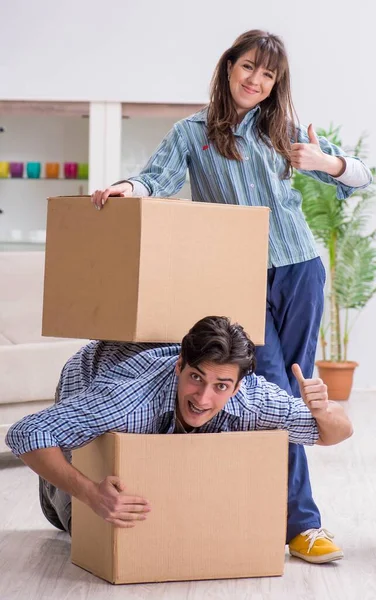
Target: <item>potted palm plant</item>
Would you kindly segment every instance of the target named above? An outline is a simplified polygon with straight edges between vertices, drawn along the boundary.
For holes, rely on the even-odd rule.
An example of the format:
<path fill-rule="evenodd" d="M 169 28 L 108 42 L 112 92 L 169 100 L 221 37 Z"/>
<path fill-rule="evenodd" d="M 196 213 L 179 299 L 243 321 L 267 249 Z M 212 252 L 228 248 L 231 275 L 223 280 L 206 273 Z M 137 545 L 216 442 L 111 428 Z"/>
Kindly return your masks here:
<path fill-rule="evenodd" d="M 316 239 L 328 252 L 328 280 L 323 319 L 320 329 L 320 341 L 323 359 L 316 362 L 320 376 L 328 386 L 329 398 L 335 400 L 347 400 L 351 391 L 354 371 L 358 363 L 348 359 L 348 349 L 350 333 L 357 316 L 376 292 L 376 249 L 375 245 L 376 231 L 367 234 L 366 227 L 369 219 L 372 200 L 376 194 L 374 185 L 358 192 L 347 200 L 337 200 L 335 186 L 330 186 L 299 173 L 295 171 L 293 183 L 294 188 L 300 191 L 303 199 L 302 208 L 308 223 Z M 320 130 L 318 134 L 324 136 L 338 146 L 342 146 L 339 134 L 340 127 L 335 128 L 331 126 L 328 131 Z M 364 136 L 360 136 L 352 155 L 364 157 Z"/>

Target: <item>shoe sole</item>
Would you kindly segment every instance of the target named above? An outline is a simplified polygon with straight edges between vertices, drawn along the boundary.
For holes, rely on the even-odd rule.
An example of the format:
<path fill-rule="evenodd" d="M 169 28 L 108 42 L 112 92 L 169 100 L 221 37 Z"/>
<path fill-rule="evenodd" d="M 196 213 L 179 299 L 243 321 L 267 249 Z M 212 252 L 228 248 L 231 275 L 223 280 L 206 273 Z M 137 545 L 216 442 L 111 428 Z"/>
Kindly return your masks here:
<path fill-rule="evenodd" d="M 338 560 L 343 559 L 344 555 L 342 551 L 339 551 L 328 554 L 321 556 L 313 556 L 303 555 L 293 550 L 289 550 L 290 555 L 294 556 L 308 562 L 316 564 L 321 564 Z"/>

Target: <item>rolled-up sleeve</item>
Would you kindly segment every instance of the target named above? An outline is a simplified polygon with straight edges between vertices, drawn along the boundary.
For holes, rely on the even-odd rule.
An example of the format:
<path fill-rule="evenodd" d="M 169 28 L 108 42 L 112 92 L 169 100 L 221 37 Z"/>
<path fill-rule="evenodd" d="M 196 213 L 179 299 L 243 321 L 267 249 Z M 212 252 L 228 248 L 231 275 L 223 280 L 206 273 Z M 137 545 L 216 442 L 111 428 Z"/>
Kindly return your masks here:
<path fill-rule="evenodd" d="M 162 141 L 155 152 L 139 175 L 128 178 L 132 182 L 138 182 L 144 186 L 149 190 L 150 196 L 157 196 L 165 197 L 172 196 L 177 193 L 185 183 L 189 157 L 188 149 L 183 136 L 176 124 Z"/>
<path fill-rule="evenodd" d="M 318 427 L 316 421 L 302 399 L 289 396 L 284 390 L 260 377 L 258 380 L 258 401 L 256 409 L 255 429 L 286 429 L 289 433 L 289 441 L 293 443 L 308 445 L 312 445 L 316 443 L 319 437 Z"/>
<path fill-rule="evenodd" d="M 31 451 L 53 447 L 59 447 L 63 450 L 72 450 L 86 444 L 105 432 L 124 427 L 124 414 L 119 406 L 121 402 L 120 391 L 117 386 L 93 385 L 82 393 L 63 401 L 35 414 L 27 416 L 13 425 L 9 430 L 6 437 L 6 443 L 14 454 L 18 456 Z"/>
<path fill-rule="evenodd" d="M 359 157 L 350 157 L 360 161 L 369 175 L 369 179 L 366 184 L 358 187 L 352 187 L 341 182 L 337 179 L 326 173 L 321 171 L 315 171 L 299 170 L 299 172 L 322 182 L 336 186 L 336 195 L 339 200 L 345 200 L 357 190 L 367 188 L 372 182 L 373 178 L 370 170 Z M 342 157 L 346 158 L 348 155 L 339 147 L 328 140 L 324 137 L 320 136 L 319 138 L 320 149 L 326 154 L 333 156 Z M 306 128 L 300 125 L 298 129 L 298 143 L 309 143 L 309 137 Z"/>

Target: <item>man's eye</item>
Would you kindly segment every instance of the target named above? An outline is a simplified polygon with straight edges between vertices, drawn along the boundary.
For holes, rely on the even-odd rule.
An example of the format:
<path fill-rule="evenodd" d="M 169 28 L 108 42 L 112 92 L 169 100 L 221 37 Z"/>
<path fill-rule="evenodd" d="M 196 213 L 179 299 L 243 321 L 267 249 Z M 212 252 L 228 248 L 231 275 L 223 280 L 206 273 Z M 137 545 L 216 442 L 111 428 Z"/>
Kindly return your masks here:
<path fill-rule="evenodd" d="M 192 372 L 191 377 L 194 381 L 199 381 L 201 380 L 200 376 L 195 373 L 193 373 Z"/>
<path fill-rule="evenodd" d="M 219 383 L 221 384 L 218 384 L 218 388 L 220 391 L 224 391 L 227 390 L 227 385 L 223 383 Z"/>

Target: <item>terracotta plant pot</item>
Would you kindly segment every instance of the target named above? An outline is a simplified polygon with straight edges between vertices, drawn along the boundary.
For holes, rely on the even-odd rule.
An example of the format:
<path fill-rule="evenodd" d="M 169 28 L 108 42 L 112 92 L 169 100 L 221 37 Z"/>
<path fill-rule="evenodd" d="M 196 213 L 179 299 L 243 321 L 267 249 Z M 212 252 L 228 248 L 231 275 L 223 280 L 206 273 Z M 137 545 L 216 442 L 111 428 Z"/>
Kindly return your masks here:
<path fill-rule="evenodd" d="M 359 365 L 355 361 L 338 362 L 325 361 L 321 360 L 316 362 L 320 377 L 328 387 L 328 395 L 330 400 L 348 400 L 352 389 L 354 369 Z"/>

